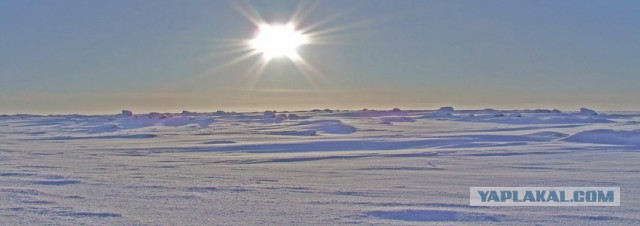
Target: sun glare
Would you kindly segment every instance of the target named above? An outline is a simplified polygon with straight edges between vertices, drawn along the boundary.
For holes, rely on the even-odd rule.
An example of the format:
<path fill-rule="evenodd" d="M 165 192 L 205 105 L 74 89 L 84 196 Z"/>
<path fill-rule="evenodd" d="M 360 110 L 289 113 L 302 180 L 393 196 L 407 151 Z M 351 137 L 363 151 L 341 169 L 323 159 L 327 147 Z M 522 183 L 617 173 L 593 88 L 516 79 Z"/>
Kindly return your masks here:
<path fill-rule="evenodd" d="M 344 26 L 334 27 L 325 25 L 337 19 L 346 13 L 330 16 L 324 19 L 313 21 L 305 21 L 306 14 L 310 13 L 316 5 L 300 2 L 288 20 L 278 22 L 265 20 L 252 5 L 245 1 L 229 1 L 230 5 L 257 28 L 253 36 L 240 39 L 232 39 L 221 43 L 225 44 L 213 56 L 235 56 L 207 71 L 203 76 L 216 74 L 223 69 L 238 65 L 246 61 L 250 61 L 243 73 L 238 75 L 238 81 L 246 85 L 246 90 L 251 91 L 260 80 L 268 66 L 272 64 L 285 63 L 284 65 L 293 65 L 302 76 L 315 88 L 324 86 L 330 83 L 319 69 L 298 52 L 301 46 L 310 45 L 323 45 L 332 44 L 337 40 L 334 35 L 354 26 Z M 285 59 L 288 61 L 280 62 L 274 59 Z"/>
<path fill-rule="evenodd" d="M 297 50 L 299 46 L 306 44 L 308 40 L 307 36 L 296 30 L 292 24 L 282 25 L 276 25 L 274 26 L 265 24 L 260 26 L 256 37 L 250 41 L 250 46 L 263 55 L 266 59 L 270 59 L 280 57 L 287 57 L 291 59 L 297 57 Z"/>

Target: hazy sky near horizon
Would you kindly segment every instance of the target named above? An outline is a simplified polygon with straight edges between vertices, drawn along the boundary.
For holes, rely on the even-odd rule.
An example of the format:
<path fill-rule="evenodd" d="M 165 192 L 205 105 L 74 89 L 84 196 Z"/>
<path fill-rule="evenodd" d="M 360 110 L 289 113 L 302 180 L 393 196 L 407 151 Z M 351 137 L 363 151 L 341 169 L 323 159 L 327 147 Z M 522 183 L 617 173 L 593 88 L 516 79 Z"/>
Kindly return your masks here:
<path fill-rule="evenodd" d="M 0 2 L 0 113 L 113 113 L 125 108 L 138 112 L 159 111 L 164 112 L 191 111 L 338 108 L 342 109 L 391 108 L 431 109 L 446 105 L 458 108 L 554 108 L 570 110 L 583 106 L 603 110 L 640 110 L 640 1 L 545 0 L 529 1 L 334 0 L 308 1 L 267 0 L 242 2 L 238 1 L 82 0 L 40 1 L 4 0 Z M 295 22 L 300 29 L 324 22 L 310 29 L 311 43 L 298 49 L 301 57 L 316 69 L 315 73 L 302 72 L 294 62 L 285 58 L 272 60 L 259 75 L 247 69 L 263 58 L 255 55 L 235 62 L 245 52 L 233 52 L 233 44 L 254 37 L 257 27 L 233 6 L 239 5 L 260 16 L 269 23 L 286 23 L 298 8 L 303 19 Z"/>

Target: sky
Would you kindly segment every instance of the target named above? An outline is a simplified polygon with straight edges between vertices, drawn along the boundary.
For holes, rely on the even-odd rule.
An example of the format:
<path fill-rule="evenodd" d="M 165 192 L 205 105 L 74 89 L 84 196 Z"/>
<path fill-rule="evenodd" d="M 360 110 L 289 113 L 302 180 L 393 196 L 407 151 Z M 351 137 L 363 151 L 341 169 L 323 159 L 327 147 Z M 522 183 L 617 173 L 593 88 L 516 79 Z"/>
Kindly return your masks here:
<path fill-rule="evenodd" d="M 1 0 L 0 5 L 0 113 L 69 114 L 108 114 L 127 109 L 140 113 L 146 112 L 213 111 L 219 110 L 236 111 L 335 109 L 435 109 L 442 106 L 452 106 L 458 109 L 515 109 L 554 108 L 570 110 L 586 107 L 602 110 L 640 110 L 640 1 L 546 0 L 527 1 L 493 0 L 480 1 L 442 0 L 338 0 L 304 1 L 272 0 L 254 1 L 74 0 L 47 1 L 19 0 Z M 268 24 L 291 23 L 309 35 L 309 43 L 297 49 L 305 65 L 285 57 L 267 61 L 259 55 L 247 56 L 246 43 L 256 35 L 257 27 L 252 21 L 257 15 Z M 251 69 L 260 62 L 265 65 L 261 71 Z"/>

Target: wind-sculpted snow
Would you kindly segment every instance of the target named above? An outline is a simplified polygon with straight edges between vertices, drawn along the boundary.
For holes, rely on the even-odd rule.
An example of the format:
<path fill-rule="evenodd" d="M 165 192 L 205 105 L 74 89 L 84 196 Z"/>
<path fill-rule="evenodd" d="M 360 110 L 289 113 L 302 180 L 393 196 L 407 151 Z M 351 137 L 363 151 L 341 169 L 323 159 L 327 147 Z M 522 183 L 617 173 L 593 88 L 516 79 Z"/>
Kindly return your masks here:
<path fill-rule="evenodd" d="M 618 130 L 604 129 L 600 129 L 596 130 L 591 130 L 580 132 L 569 137 L 565 139 L 565 141 L 576 142 L 589 143 L 602 144 L 625 145 L 636 145 L 640 146 L 640 130 L 622 131 Z"/>
<path fill-rule="evenodd" d="M 574 112 L 545 109 L 525 110 L 464 110 L 445 107 L 436 110 L 363 110 L 353 111 L 323 110 L 288 112 L 276 111 L 241 113 L 225 112 L 139 113 L 124 110 L 121 114 L 92 116 L 74 115 L 0 115 L 0 225 L 386 225 L 463 224 L 476 225 L 493 224 L 516 225 L 526 224 L 559 225 L 640 225 L 640 195 L 640 113 L 598 112 L 586 108 Z M 538 186 L 609 186 L 622 187 L 622 207 L 593 208 L 575 207 L 537 208 L 483 207 L 469 206 L 469 186 Z"/>
<path fill-rule="evenodd" d="M 479 213 L 455 211 L 437 210 L 400 210 L 396 211 L 374 211 L 367 214 L 376 217 L 387 219 L 406 221 L 427 222 L 460 222 L 458 221 L 466 222 L 499 222 L 501 216 L 497 215 L 491 215 Z"/>
<path fill-rule="evenodd" d="M 296 124 L 303 128 L 318 131 L 329 134 L 350 134 L 355 132 L 358 130 L 354 127 L 343 123 L 339 120 L 315 120 L 302 122 Z"/>

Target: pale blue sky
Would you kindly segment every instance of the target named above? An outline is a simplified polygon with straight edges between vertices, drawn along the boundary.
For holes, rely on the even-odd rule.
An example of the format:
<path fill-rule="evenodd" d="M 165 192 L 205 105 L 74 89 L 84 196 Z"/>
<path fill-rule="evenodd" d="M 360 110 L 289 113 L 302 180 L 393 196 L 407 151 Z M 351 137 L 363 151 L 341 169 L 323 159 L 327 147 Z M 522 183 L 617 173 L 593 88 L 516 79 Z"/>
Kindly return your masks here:
<path fill-rule="evenodd" d="M 313 43 L 300 48 L 300 55 L 320 72 L 308 80 L 288 59 L 275 59 L 253 83 L 246 68 L 262 58 L 255 56 L 228 67 L 220 67 L 240 54 L 223 54 L 233 40 L 251 39 L 257 27 L 231 6 L 240 1 L 78 0 L 43 1 L 3 0 L 0 4 L 0 113 L 110 113 L 129 108 L 137 112 L 193 110 L 197 111 L 335 108 L 348 109 L 396 107 L 418 109 L 430 109 L 446 105 L 462 108 L 556 108 L 571 110 L 583 106 L 606 110 L 640 110 L 640 1 L 460 1 L 398 0 L 247 1 L 247 5 L 269 22 L 286 22 L 297 7 L 308 9 L 298 27 L 305 27 L 328 18 L 335 18 L 311 31 L 340 28 L 319 38 L 332 41 L 325 44 Z"/>

